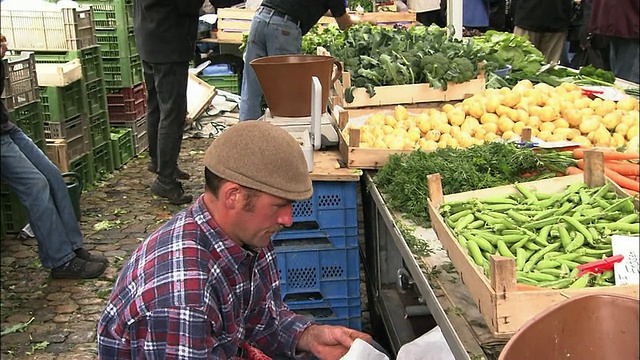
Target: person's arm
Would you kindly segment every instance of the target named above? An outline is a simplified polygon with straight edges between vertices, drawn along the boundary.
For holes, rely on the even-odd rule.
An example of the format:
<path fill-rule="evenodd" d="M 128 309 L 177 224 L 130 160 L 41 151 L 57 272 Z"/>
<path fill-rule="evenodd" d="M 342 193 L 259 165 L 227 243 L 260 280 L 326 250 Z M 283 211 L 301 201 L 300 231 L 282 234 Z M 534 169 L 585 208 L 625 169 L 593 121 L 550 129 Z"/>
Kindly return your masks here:
<path fill-rule="evenodd" d="M 351 14 L 344 12 L 346 13 L 341 16 L 337 17 L 335 17 L 335 19 L 338 25 L 341 30 L 344 30 L 357 23 L 361 21 L 360 20 L 359 17 L 350 15 Z"/>
<path fill-rule="evenodd" d="M 306 328 L 298 341 L 296 349 L 300 352 L 310 352 L 322 359 L 339 359 L 345 355 L 349 350 L 354 341 L 358 338 L 370 343 L 373 339 L 370 335 L 356 330 L 341 326 L 323 325 L 318 325 L 314 324 Z"/>
<path fill-rule="evenodd" d="M 202 6 L 205 0 L 177 0 L 176 5 L 180 13 L 190 15 L 199 15 Z"/>

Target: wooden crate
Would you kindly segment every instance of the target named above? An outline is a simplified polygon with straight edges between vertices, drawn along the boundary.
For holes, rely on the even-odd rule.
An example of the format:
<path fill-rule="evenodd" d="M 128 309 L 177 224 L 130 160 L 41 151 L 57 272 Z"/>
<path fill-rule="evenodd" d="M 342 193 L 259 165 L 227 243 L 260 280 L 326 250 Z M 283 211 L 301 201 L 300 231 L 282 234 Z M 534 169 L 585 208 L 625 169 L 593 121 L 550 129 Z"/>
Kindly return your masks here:
<path fill-rule="evenodd" d="M 364 88 L 355 88 L 353 92 L 354 98 L 353 102 L 347 103 L 344 97 L 344 91 L 351 86 L 351 80 L 349 72 L 343 70 L 341 78 L 334 82 L 333 87 L 333 91 L 337 99 L 337 104 L 347 109 L 388 105 L 407 104 L 414 104 L 434 102 L 446 102 L 454 100 L 461 100 L 481 92 L 485 90 L 485 77 L 482 70 L 477 78 L 464 83 L 457 84 L 453 83 L 449 83 L 447 90 L 435 89 L 426 83 L 420 84 L 381 86 L 375 87 L 376 96 L 370 97 Z"/>
<path fill-rule="evenodd" d="M 37 81 L 39 86 L 64 87 L 82 78 L 82 70 L 80 60 L 76 58 L 65 63 L 36 63 L 36 69 Z"/>
<path fill-rule="evenodd" d="M 216 36 L 219 41 L 237 41 L 241 42 L 243 35 L 249 32 L 251 26 L 251 22 L 255 13 L 256 9 L 234 8 L 222 8 L 218 10 L 218 30 Z M 331 23 L 335 24 L 335 20 L 331 17 L 324 16 L 316 23 L 322 26 L 326 26 Z"/>
<path fill-rule="evenodd" d="M 516 187 L 510 185 L 443 196 L 439 173 L 428 176 L 430 196 L 428 203 L 429 211 L 434 230 L 465 285 L 494 335 L 499 338 L 508 338 L 530 319 L 544 310 L 570 297 L 586 294 L 611 293 L 638 297 L 638 285 L 632 285 L 555 290 L 542 288 L 535 291 L 523 291 L 516 286 L 515 260 L 492 255 L 490 262 L 491 270 L 491 281 L 487 278 L 469 258 L 439 213 L 439 206 L 445 202 L 475 198 L 481 199 L 499 194 L 505 195 L 517 192 Z M 584 181 L 590 186 L 603 185 L 605 181 L 610 183 L 617 194 L 626 197 L 621 188 L 601 174 L 592 175 L 575 175 L 524 183 L 522 185 L 529 189 L 544 189 L 544 193 L 558 193 L 564 191 L 568 185 Z"/>
<path fill-rule="evenodd" d="M 217 92 L 215 87 L 212 86 L 192 73 L 190 72 L 187 87 L 187 115 L 185 121 L 185 126 L 194 122 L 210 105 Z"/>
<path fill-rule="evenodd" d="M 362 21 L 375 22 L 379 26 L 388 27 L 392 27 L 397 24 L 402 25 L 407 27 L 414 26 L 418 24 L 416 17 L 416 13 L 412 12 L 398 12 L 381 11 L 375 12 L 365 13 L 359 16 Z"/>
<path fill-rule="evenodd" d="M 350 120 L 364 116 L 369 116 L 379 112 L 392 114 L 395 105 L 362 109 L 343 109 L 338 106 L 333 107 L 334 110 L 331 114 L 333 118 L 339 140 L 339 150 L 343 160 L 346 164 L 348 168 L 371 169 L 378 169 L 386 164 L 390 155 L 400 153 L 409 153 L 413 150 L 376 149 L 375 148 L 360 148 L 360 129 L 348 127 L 349 135 L 348 142 L 342 131 L 346 128 Z M 406 106 L 409 113 L 418 113 L 427 108 L 439 108 L 444 104 L 439 103 L 434 103 Z"/>

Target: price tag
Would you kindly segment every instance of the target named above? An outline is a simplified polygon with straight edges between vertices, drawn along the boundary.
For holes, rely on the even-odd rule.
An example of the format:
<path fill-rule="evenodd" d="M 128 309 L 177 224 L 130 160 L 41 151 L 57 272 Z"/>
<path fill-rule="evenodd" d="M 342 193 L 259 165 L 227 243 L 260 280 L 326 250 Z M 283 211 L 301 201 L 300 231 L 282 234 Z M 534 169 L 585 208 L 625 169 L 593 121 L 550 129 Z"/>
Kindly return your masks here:
<path fill-rule="evenodd" d="M 625 257 L 622 261 L 614 264 L 615 285 L 640 284 L 640 258 L 639 254 L 640 242 L 640 237 L 636 236 L 632 236 L 612 235 L 612 247 L 613 255 L 621 254 Z"/>

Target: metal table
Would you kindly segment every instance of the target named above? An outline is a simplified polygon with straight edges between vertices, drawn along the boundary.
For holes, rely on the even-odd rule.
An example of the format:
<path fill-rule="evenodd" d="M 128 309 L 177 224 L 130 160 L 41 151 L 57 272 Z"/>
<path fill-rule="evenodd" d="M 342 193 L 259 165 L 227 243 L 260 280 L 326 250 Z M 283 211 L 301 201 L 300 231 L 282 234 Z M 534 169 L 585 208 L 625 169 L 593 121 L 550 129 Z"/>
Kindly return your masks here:
<path fill-rule="evenodd" d="M 411 314 L 416 308 L 416 302 L 426 305 L 431 315 L 440 328 L 450 348 L 456 359 L 495 359 L 508 339 L 493 337 L 466 287 L 460 279 L 433 230 L 416 226 L 390 211 L 372 180 L 374 173 L 367 171 L 362 175 L 361 184 L 365 239 L 364 252 L 362 256 L 365 269 L 367 288 L 373 327 L 378 323 L 382 323 L 389 339 L 391 349 L 395 354 L 402 345 L 422 335 L 416 332 L 411 324 Z M 427 243 L 432 252 L 428 255 L 417 255 L 412 252 L 405 239 L 403 232 Z"/>

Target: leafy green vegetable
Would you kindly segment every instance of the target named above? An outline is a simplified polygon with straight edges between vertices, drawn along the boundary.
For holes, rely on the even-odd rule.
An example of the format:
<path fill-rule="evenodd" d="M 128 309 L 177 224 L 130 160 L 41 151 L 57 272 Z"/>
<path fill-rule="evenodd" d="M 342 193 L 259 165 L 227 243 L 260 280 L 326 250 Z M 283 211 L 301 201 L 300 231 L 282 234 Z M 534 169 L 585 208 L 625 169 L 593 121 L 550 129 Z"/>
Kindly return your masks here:
<path fill-rule="evenodd" d="M 426 178 L 428 174 L 441 173 L 444 194 L 449 194 L 498 186 L 525 181 L 536 180 L 542 177 L 555 176 L 555 171 L 563 170 L 575 163 L 570 153 L 541 150 L 534 151 L 529 148 L 520 148 L 512 143 L 498 142 L 486 142 L 466 149 L 440 148 L 433 152 L 414 151 L 409 154 L 393 154 L 386 165 L 380 169 L 373 179 L 383 194 L 391 209 L 400 211 L 420 225 L 429 225 L 429 217 L 427 205 L 427 199 L 429 195 Z M 521 174 L 536 172 L 541 175 L 521 179 Z"/>

